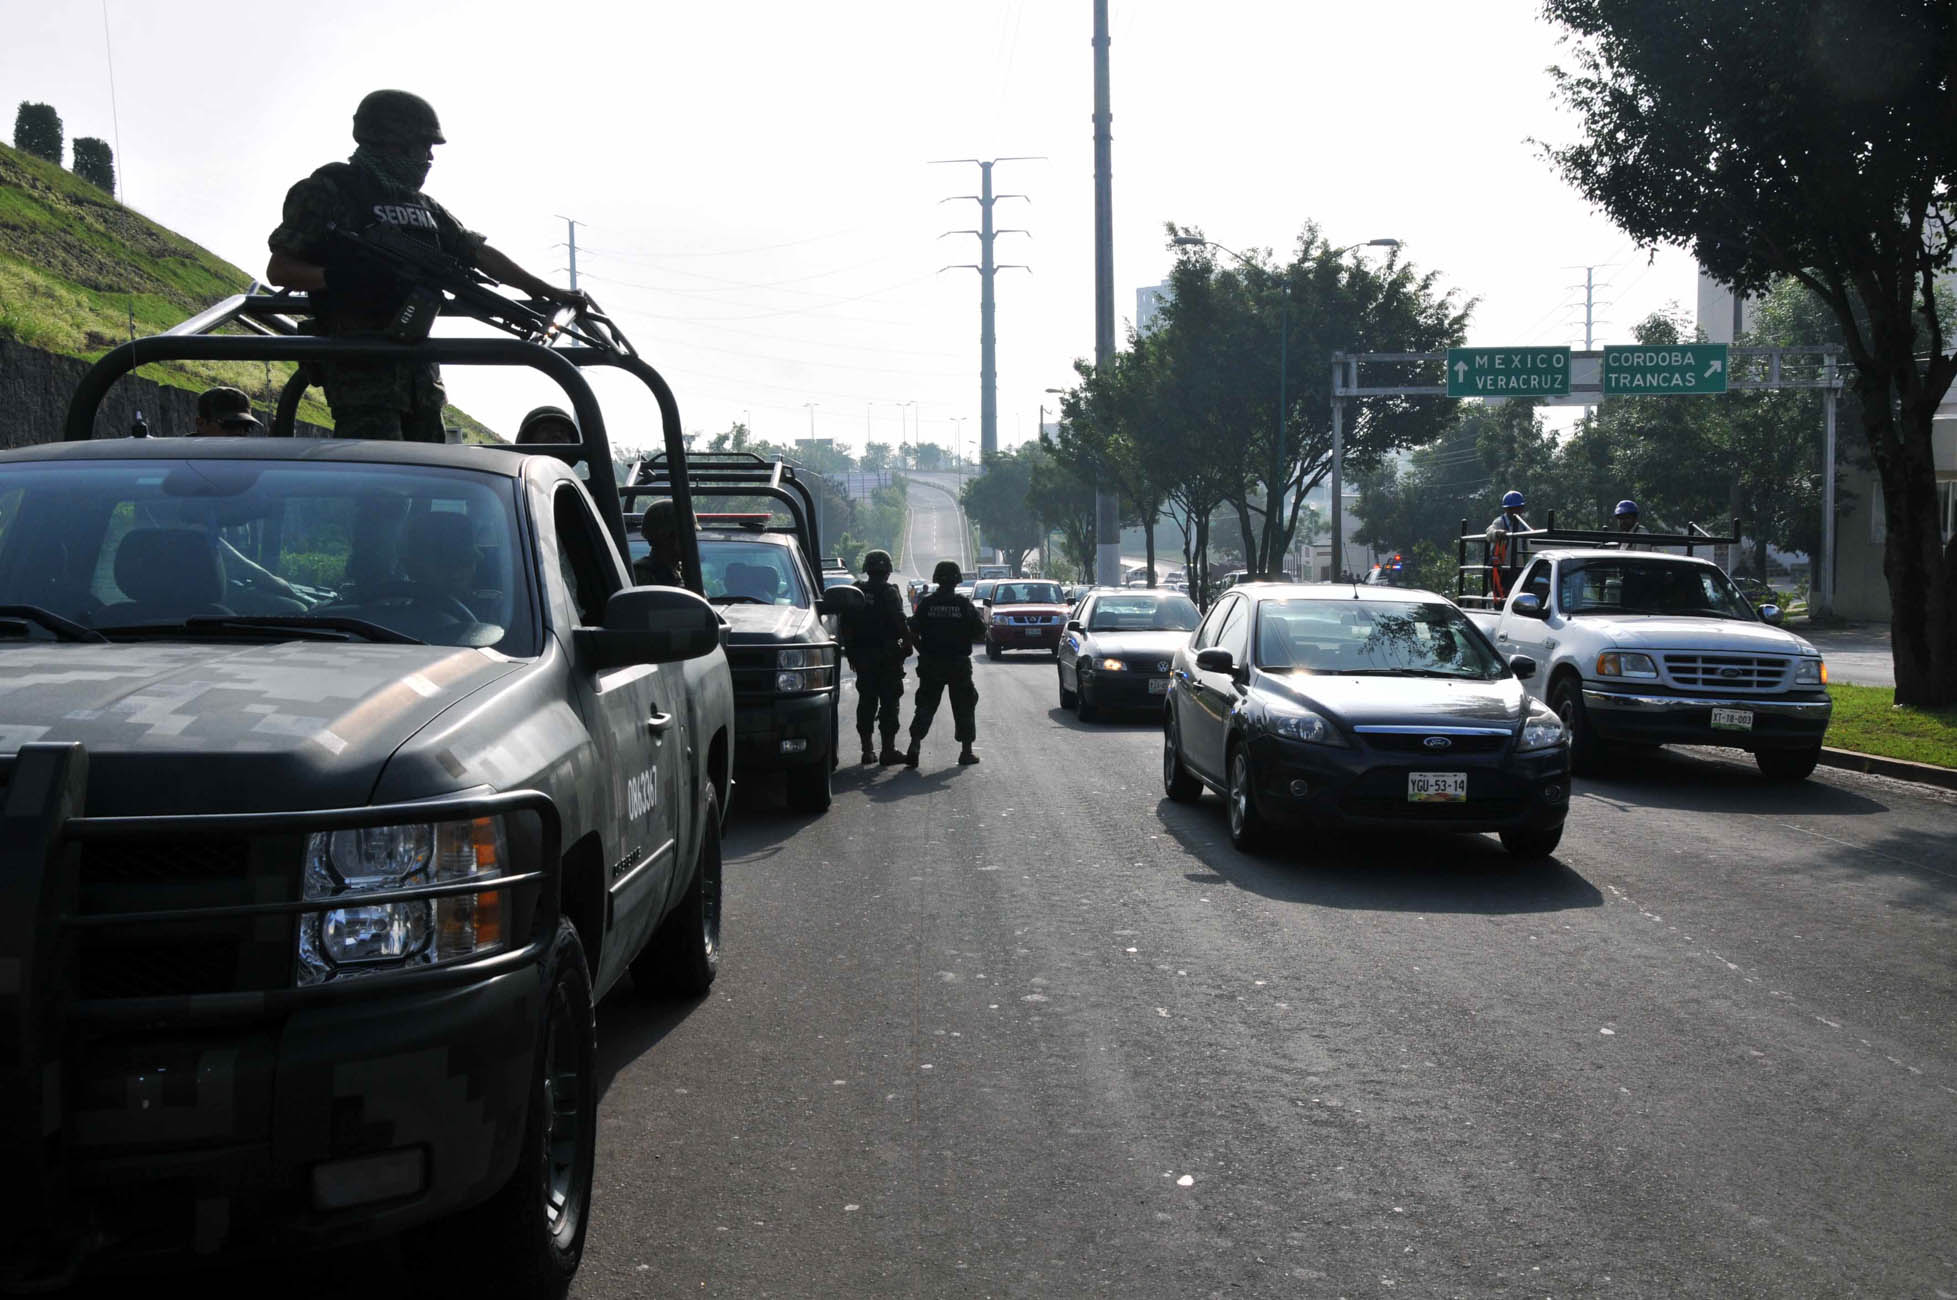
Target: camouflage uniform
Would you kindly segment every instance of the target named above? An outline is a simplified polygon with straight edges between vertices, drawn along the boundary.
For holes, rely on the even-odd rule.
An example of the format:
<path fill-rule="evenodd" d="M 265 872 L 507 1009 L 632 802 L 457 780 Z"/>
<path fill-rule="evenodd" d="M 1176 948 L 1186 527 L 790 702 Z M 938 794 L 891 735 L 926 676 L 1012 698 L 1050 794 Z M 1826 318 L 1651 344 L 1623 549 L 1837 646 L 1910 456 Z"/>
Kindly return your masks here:
<path fill-rule="evenodd" d="M 983 623 L 971 600 L 944 586 L 922 597 L 910 622 L 919 650 L 917 672 L 919 678 L 911 734 L 914 749 L 929 730 L 944 693 L 949 689 L 956 739 L 968 747 L 976 738 L 976 707 L 978 696 L 973 680 L 971 650 L 974 640 L 983 635 Z"/>
<path fill-rule="evenodd" d="M 855 672 L 858 696 L 856 726 L 867 753 L 873 729 L 879 733 L 883 750 L 892 751 L 900 725 L 899 706 L 903 688 L 907 630 L 901 595 L 889 581 L 873 582 L 866 579 L 855 584 L 866 596 L 864 608 L 845 619 L 841 638 L 848 661 Z"/>
<path fill-rule="evenodd" d="M 286 196 L 281 223 L 268 238 L 272 249 L 328 268 L 328 288 L 314 293 L 317 332 L 326 336 L 380 338 L 404 296 L 398 283 L 348 270 L 327 233 L 334 226 L 359 230 L 379 225 L 425 241 L 442 252 L 473 265 L 484 238 L 463 228 L 438 202 L 385 176 L 357 153 L 350 162 L 326 165 L 292 187 Z M 443 442 L 444 388 L 436 365 L 361 361 L 318 362 L 314 370 L 333 412 L 337 437 Z"/>

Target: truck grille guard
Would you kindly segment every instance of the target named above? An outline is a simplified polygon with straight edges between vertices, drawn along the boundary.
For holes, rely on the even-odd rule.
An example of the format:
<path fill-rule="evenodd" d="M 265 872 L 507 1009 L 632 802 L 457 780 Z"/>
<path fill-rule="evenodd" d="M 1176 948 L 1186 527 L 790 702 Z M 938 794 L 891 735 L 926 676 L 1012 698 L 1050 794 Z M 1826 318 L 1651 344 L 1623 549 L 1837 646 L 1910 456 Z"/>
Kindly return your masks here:
<path fill-rule="evenodd" d="M 301 914 L 331 910 L 332 902 L 303 898 L 301 855 L 275 856 L 314 831 L 508 814 L 512 859 L 554 865 L 561 842 L 560 818 L 549 796 L 532 790 L 345 809 L 194 816 L 87 817 L 88 754 L 80 743 L 35 743 L 0 761 L 0 1147 L 15 1158 L 0 1198 L 0 1281 L 7 1282 L 23 1253 L 48 1257 L 34 1239 L 48 1230 L 51 1208 L 61 1203 L 69 1077 L 64 1065 L 87 1039 L 115 1029 L 145 1031 L 258 1021 L 313 1007 L 474 982 L 539 961 L 562 909 L 555 867 L 360 894 L 362 905 L 500 891 L 509 901 L 513 948 L 478 959 L 298 987 L 293 984 L 295 926 Z M 207 988 L 212 981 L 253 968 L 247 956 L 225 951 L 226 926 L 235 945 L 258 945 L 257 988 L 128 995 L 144 985 Z M 104 899 L 145 898 L 147 906 L 94 910 Z M 107 868 L 93 886 L 83 876 L 90 858 Z M 231 870 L 256 852 L 256 868 L 243 875 Z M 229 893 L 250 892 L 250 901 L 211 902 Z M 284 890 L 267 887 L 282 870 Z"/>

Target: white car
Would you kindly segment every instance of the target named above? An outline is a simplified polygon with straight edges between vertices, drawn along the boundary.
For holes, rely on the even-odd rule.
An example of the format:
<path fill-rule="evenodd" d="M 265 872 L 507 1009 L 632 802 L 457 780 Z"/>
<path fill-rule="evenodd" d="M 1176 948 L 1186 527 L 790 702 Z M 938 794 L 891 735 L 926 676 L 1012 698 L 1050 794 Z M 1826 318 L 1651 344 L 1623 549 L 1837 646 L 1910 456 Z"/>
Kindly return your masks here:
<path fill-rule="evenodd" d="M 1533 557 L 1501 611 L 1469 614 L 1505 656 L 1525 656 L 1537 664 L 1528 689 L 1551 706 L 1570 730 L 1573 766 L 1580 773 L 1596 769 L 1614 746 L 1680 743 L 1736 747 L 1752 752 L 1764 776 L 1782 780 L 1803 780 L 1816 765 L 1831 712 L 1825 663 L 1815 646 L 1778 626 L 1779 611 L 1769 604 L 1756 611 L 1719 567 L 1706 559 L 1652 552 L 1596 549 L 1548 552 Z"/>

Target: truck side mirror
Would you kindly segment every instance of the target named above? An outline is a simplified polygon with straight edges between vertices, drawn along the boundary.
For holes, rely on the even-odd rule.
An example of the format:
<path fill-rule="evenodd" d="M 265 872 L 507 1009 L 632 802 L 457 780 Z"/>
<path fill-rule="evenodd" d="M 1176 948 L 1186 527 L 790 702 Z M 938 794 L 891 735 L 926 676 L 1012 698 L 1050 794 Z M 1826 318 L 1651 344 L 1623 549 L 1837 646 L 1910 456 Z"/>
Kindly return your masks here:
<path fill-rule="evenodd" d="M 1779 626 L 1783 619 L 1783 613 L 1780 607 L 1772 604 L 1766 604 L 1759 607 L 1758 613 L 1761 621 L 1770 625 Z"/>
<path fill-rule="evenodd" d="M 1512 612 L 1519 616 L 1541 619 L 1547 616 L 1540 598 L 1532 593 L 1522 593 L 1515 597 L 1511 606 Z"/>
<path fill-rule="evenodd" d="M 596 671 L 641 664 L 672 663 L 706 656 L 720 646 L 722 625 L 718 613 L 706 600 L 689 590 L 667 587 L 628 587 L 613 594 L 607 602 L 602 628 L 579 627 L 572 634 L 580 662 Z"/>
<path fill-rule="evenodd" d="M 1534 676 L 1537 669 L 1536 661 L 1528 656 L 1519 654 L 1508 657 L 1508 666 L 1518 680 L 1526 680 Z"/>

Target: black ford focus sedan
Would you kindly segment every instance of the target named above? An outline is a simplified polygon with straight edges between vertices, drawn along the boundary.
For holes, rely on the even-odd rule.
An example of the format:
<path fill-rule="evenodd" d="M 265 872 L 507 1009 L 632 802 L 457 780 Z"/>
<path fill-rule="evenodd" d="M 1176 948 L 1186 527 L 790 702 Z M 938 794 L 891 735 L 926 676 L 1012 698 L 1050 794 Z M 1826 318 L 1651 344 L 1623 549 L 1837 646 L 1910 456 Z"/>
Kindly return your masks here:
<path fill-rule="evenodd" d="M 1545 858 L 1560 840 L 1568 805 L 1570 761 L 1567 732 L 1554 713 L 1529 698 L 1521 681 L 1536 670 L 1525 656 L 1505 660 L 1452 602 L 1429 592 L 1347 585 L 1249 584 L 1233 588 L 1213 606 L 1188 644 L 1175 653 L 1165 720 L 1164 783 L 1168 798 L 1193 803 L 1207 785 L 1225 797 L 1232 842 L 1245 851 L 1261 846 L 1275 826 L 1339 826 L 1497 833 L 1512 856 Z"/>

